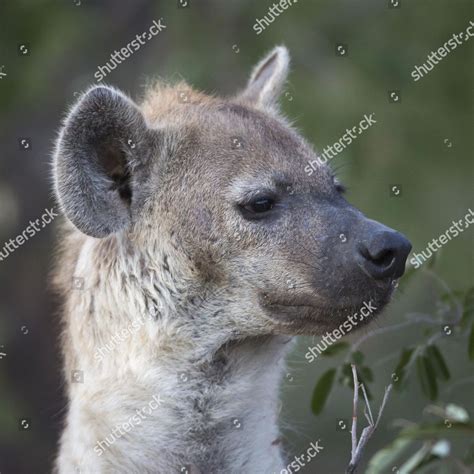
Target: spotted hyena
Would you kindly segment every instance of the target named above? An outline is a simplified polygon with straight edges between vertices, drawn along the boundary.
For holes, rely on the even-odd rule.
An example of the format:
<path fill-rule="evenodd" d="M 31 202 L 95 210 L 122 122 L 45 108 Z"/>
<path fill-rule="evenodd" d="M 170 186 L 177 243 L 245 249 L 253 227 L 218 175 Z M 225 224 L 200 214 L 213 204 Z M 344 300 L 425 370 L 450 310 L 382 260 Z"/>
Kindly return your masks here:
<path fill-rule="evenodd" d="M 281 453 L 277 423 L 278 388 L 285 355 L 295 334 L 317 335 L 338 327 L 368 300 L 380 311 L 389 301 L 396 280 L 402 275 L 410 244 L 403 235 L 366 217 L 346 201 L 342 187 L 329 167 L 322 165 L 309 177 L 304 167 L 315 159 L 315 151 L 279 112 L 277 102 L 287 76 L 289 60 L 287 49 L 278 46 L 255 67 L 244 91 L 225 99 L 198 93 L 185 84 L 155 84 L 139 104 L 114 88 L 99 85 L 88 90 L 70 110 L 57 140 L 53 168 L 56 195 L 66 219 L 54 282 L 63 296 L 63 346 L 69 405 L 57 463 L 57 472 L 116 473 L 278 473 L 286 464 Z"/>

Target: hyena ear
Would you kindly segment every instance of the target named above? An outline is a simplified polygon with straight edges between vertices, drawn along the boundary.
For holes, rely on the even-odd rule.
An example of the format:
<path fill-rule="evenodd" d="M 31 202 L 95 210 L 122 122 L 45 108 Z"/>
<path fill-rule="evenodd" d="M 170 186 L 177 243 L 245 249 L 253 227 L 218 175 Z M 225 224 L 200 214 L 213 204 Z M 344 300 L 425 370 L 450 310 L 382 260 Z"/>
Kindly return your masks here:
<path fill-rule="evenodd" d="M 288 75 L 290 59 L 288 49 L 282 45 L 275 48 L 256 65 L 253 70 L 246 88 L 242 94 L 243 98 L 259 105 L 266 107 L 272 107 L 276 105 L 278 99 Z"/>
<path fill-rule="evenodd" d="M 156 136 L 147 126 L 144 117 L 133 101 L 117 90 L 103 85 L 91 89 L 82 96 L 70 112 L 58 137 L 53 163 L 53 175 L 57 199 L 66 217 L 82 232 L 92 237 L 101 238 L 126 228 L 132 221 L 133 211 L 140 206 L 142 186 L 147 174 L 146 170 Z"/>

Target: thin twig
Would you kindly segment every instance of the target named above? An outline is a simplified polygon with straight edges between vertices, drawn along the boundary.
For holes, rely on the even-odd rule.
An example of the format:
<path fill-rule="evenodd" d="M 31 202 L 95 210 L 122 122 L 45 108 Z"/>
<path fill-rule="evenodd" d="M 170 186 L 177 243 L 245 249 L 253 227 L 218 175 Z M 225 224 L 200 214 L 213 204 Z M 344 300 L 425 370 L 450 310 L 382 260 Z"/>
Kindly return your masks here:
<path fill-rule="evenodd" d="M 369 425 L 373 423 L 373 422 L 369 416 L 366 408 L 364 408 L 364 414 L 369 424 Z"/>
<path fill-rule="evenodd" d="M 359 385 L 356 367 L 353 363 L 351 364 L 354 383 L 353 417 L 351 432 L 352 449 L 351 450 L 351 459 L 349 465 L 346 470 L 346 474 L 354 474 L 356 471 L 366 445 L 378 426 L 393 386 L 392 384 L 386 387 L 380 408 L 375 423 L 374 421 L 370 405 L 365 388 L 363 384 Z M 359 396 L 359 387 L 361 387 L 364 396 L 365 408 L 365 415 L 369 423 L 362 431 L 359 441 L 357 441 L 357 411 Z"/>
<path fill-rule="evenodd" d="M 353 411 L 352 423 L 351 434 L 352 444 L 351 457 L 354 458 L 356 453 L 357 445 L 357 417 L 358 397 L 359 387 L 356 367 L 352 363 L 352 370 L 354 385 Z"/>
<path fill-rule="evenodd" d="M 373 426 L 374 422 L 374 421 L 371 409 L 366 390 L 364 384 L 361 384 L 362 391 L 364 396 L 366 407 L 368 411 L 370 419 L 370 422 Z"/>
<path fill-rule="evenodd" d="M 386 387 L 384 395 L 375 424 L 375 428 L 377 428 L 383 412 L 385 408 L 388 398 L 393 387 L 393 384 L 391 384 L 387 387 Z"/>

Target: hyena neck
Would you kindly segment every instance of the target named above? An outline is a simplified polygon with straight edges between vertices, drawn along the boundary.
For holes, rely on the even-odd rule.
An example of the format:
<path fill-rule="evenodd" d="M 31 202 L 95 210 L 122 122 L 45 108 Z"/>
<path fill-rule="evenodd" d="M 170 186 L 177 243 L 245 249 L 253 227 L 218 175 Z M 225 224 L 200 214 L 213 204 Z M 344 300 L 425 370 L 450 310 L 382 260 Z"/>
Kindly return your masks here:
<path fill-rule="evenodd" d="M 169 383 L 160 385 L 164 393 L 163 414 L 166 426 L 159 429 L 178 437 L 177 447 L 170 453 L 172 457 L 177 457 L 184 466 L 184 471 L 204 473 L 215 472 L 237 473 L 246 472 L 279 472 L 283 466 L 278 425 L 279 403 L 279 388 L 283 366 L 283 355 L 287 352 L 288 338 L 261 337 L 227 343 L 212 356 L 194 363 L 187 358 L 186 369 L 178 374 L 172 368 L 168 368 Z"/>
<path fill-rule="evenodd" d="M 276 336 L 254 337 L 238 340 L 217 336 L 209 330 L 195 333 L 193 328 L 177 323 L 187 319 L 176 307 L 171 297 L 173 288 L 165 275 L 158 275 L 157 281 L 149 282 L 134 277 L 127 281 L 127 291 L 122 287 L 120 272 L 107 272 L 117 280 L 106 280 L 96 273 L 104 270 L 91 243 L 86 242 L 79 256 L 73 276 L 84 279 L 84 288 L 70 292 L 66 304 L 66 336 L 64 340 L 67 378 L 70 382 L 75 371 L 79 371 L 81 381 L 69 384 L 69 408 L 56 469 L 61 473 L 88 472 L 200 473 L 215 472 L 279 472 L 283 467 L 278 427 L 279 400 L 278 395 L 285 356 L 291 346 L 289 338 Z M 158 305 L 160 311 L 151 319 L 148 314 L 149 304 L 148 298 Z M 112 343 L 113 335 L 123 334 L 117 345 Z"/>

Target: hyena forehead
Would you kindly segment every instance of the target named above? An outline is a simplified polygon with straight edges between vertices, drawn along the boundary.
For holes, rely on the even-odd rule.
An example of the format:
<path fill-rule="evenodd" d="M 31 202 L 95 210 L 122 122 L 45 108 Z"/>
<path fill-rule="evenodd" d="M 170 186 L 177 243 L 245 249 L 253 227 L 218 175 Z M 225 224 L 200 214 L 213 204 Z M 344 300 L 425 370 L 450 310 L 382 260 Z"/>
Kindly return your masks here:
<path fill-rule="evenodd" d="M 227 101 L 200 93 L 183 84 L 172 87 L 160 88 L 150 91 L 147 99 L 142 105 L 142 109 L 149 122 L 159 127 L 164 126 L 175 133 L 176 148 L 180 151 L 169 158 L 179 161 L 184 168 L 188 169 L 198 168 L 228 177 L 243 174 L 242 178 L 257 178 L 261 185 L 269 187 L 275 182 L 310 189 L 332 184 L 333 177 L 330 168 L 322 163 L 317 172 L 310 177 L 303 171 L 308 162 L 315 159 L 315 152 L 305 139 L 281 116 L 270 110 L 259 110 L 244 101 Z M 180 99 L 184 94 L 186 98 L 185 103 Z"/>

